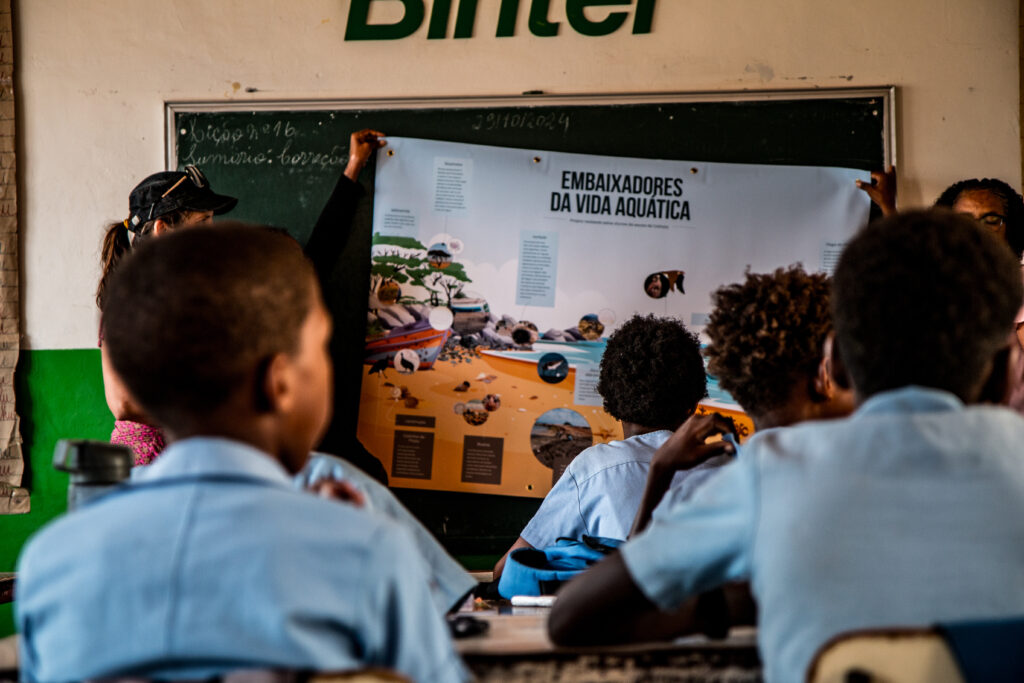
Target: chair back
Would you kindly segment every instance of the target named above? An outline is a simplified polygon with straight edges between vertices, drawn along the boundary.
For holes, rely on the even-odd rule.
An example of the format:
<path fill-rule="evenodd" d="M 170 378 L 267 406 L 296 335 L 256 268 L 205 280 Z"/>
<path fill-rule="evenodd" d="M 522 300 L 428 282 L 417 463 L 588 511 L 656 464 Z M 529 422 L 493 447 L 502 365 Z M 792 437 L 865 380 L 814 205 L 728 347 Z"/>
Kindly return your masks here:
<path fill-rule="evenodd" d="M 938 625 L 938 630 L 945 639 L 967 682 L 982 681 L 988 683 L 1007 683 L 1024 681 L 1024 617 L 994 620 L 949 622 Z"/>
<path fill-rule="evenodd" d="M 832 639 L 820 648 L 808 670 L 807 683 L 965 683 L 959 667 L 939 630 L 935 628 L 882 628 L 846 632 Z"/>

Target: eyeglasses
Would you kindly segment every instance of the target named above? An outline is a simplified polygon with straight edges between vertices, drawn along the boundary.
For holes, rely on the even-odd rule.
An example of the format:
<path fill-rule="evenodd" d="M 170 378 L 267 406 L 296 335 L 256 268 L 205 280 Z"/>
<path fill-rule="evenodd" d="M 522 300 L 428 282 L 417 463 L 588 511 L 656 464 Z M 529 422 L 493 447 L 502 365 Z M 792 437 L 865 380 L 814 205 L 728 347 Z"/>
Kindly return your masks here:
<path fill-rule="evenodd" d="M 666 297 L 669 291 L 674 289 L 685 295 L 684 283 L 685 271 L 679 270 L 671 270 L 651 274 L 644 280 L 644 291 L 651 298 L 658 299 Z"/>
<path fill-rule="evenodd" d="M 1005 226 L 1006 220 L 1005 216 L 994 213 L 989 213 L 978 218 L 978 221 L 984 225 L 991 227 L 998 227 Z"/>

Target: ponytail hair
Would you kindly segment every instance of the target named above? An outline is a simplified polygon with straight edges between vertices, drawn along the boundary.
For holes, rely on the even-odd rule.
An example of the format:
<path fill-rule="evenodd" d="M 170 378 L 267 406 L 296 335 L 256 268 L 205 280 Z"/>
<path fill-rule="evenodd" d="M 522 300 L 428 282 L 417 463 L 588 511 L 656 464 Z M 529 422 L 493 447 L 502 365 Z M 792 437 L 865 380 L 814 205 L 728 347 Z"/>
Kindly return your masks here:
<path fill-rule="evenodd" d="M 102 310 L 105 297 L 108 280 L 115 267 L 126 254 L 131 250 L 132 246 L 128 229 L 124 222 L 116 222 L 108 225 L 101 247 L 101 266 L 102 272 L 96 293 L 96 304 Z"/>
<path fill-rule="evenodd" d="M 96 293 L 96 304 L 102 310 L 109 278 L 117 265 L 131 250 L 133 246 L 133 242 L 129 235 L 128 221 L 122 221 L 108 224 L 101 248 L 101 276 Z M 157 220 L 161 220 L 169 226 L 174 227 L 185 221 L 195 211 L 188 209 L 180 209 L 160 216 L 143 224 L 136 232 L 135 240 L 137 240 L 151 233 Z"/>

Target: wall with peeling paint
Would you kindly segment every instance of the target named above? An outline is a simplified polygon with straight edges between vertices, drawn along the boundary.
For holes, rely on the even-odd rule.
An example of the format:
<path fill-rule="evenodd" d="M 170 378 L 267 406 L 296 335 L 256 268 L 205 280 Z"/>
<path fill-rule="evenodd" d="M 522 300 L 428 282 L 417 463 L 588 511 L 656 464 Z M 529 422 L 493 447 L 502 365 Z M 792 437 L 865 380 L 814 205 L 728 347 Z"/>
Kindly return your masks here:
<path fill-rule="evenodd" d="M 494 38 L 499 2 L 482 2 L 473 39 L 426 40 L 427 21 L 414 36 L 397 41 L 344 42 L 348 0 L 106 0 L 15 0 L 20 180 L 24 258 L 26 345 L 34 349 L 83 348 L 95 345 L 96 315 L 91 293 L 98 276 L 98 249 L 104 221 L 124 217 L 127 191 L 140 177 L 163 167 L 163 101 L 184 99 L 321 98 L 512 94 L 538 89 L 550 93 L 685 91 L 899 85 L 900 202 L 906 206 L 930 201 L 949 183 L 961 177 L 992 175 L 1020 184 L 1018 4 L 1017 0 L 862 0 L 856 3 L 813 0 L 659 0 L 651 35 L 634 36 L 625 29 L 606 37 L 584 37 L 564 24 L 564 2 L 551 2 L 550 20 L 563 22 L 559 36 L 539 39 L 525 31 L 529 3 L 521 3 L 516 36 Z M 402 4 L 380 0 L 376 22 L 393 18 Z M 591 9 L 595 19 L 608 10 Z"/>

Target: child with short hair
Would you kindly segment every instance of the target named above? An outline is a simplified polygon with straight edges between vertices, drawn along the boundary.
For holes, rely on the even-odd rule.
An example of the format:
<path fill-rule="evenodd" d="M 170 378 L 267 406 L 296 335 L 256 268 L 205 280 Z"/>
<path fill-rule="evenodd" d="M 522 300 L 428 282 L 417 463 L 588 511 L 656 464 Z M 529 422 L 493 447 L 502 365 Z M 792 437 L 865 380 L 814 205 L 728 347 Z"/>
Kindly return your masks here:
<path fill-rule="evenodd" d="M 557 644 L 605 643 L 675 636 L 682 621 L 702 629 L 709 615 L 696 597 L 729 581 L 749 580 L 758 604 L 758 638 L 767 681 L 803 680 L 814 654 L 837 633 L 863 628 L 1017 616 L 1024 612 L 1024 419 L 1004 407 L 984 404 L 1004 398 L 1017 345 L 1012 336 L 1014 317 L 1024 296 L 1017 259 L 1004 242 L 971 220 L 944 210 L 902 214 L 871 224 L 849 242 L 835 270 L 832 303 L 835 337 L 832 361 L 853 390 L 858 409 L 849 418 L 810 422 L 757 433 L 746 442 L 738 459 L 684 502 L 657 516 L 648 529 L 561 591 L 548 624 Z M 671 630 L 657 615 L 678 607 Z"/>
<path fill-rule="evenodd" d="M 328 423 L 332 371 L 327 350 L 331 327 L 313 269 L 296 242 L 282 233 L 230 223 L 175 232 L 142 245 L 113 273 L 103 313 L 110 360 L 135 399 L 164 426 L 171 444 L 162 456 L 122 489 L 46 526 L 28 543 L 20 559 L 17 613 L 24 681 L 56 681 L 106 677 L 207 678 L 238 668 L 341 670 L 374 666 L 390 668 L 417 680 L 461 681 L 465 675 L 427 587 L 428 572 L 407 531 L 385 518 L 295 489 L 292 482 Z"/>
<path fill-rule="evenodd" d="M 604 400 L 604 409 L 622 423 L 625 439 L 592 446 L 575 456 L 510 550 L 526 547 L 542 548 L 554 544 L 559 537 L 579 538 L 582 534 L 615 539 L 626 539 L 642 495 L 652 455 L 691 414 L 706 393 L 706 377 L 698 339 L 677 319 L 637 315 L 628 320 L 609 337 L 601 362 L 598 390 Z M 671 485 L 685 493 L 691 491 L 727 460 L 731 445 L 722 443 L 706 451 L 704 460 L 675 475 Z M 493 570 L 496 578 L 500 577 L 508 552 Z"/>

